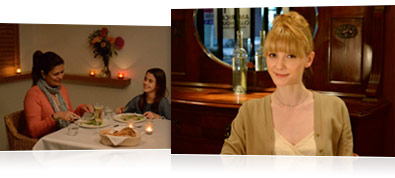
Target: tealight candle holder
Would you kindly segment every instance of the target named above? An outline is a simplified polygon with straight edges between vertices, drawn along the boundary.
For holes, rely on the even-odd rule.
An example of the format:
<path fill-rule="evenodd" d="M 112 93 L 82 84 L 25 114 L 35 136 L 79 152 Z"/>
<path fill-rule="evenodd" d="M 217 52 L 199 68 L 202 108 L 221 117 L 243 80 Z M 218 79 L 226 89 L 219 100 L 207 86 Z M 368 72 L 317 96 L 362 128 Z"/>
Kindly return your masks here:
<path fill-rule="evenodd" d="M 94 77 L 95 77 L 95 71 L 94 70 L 90 70 L 89 72 L 89 76 Z"/>
<path fill-rule="evenodd" d="M 120 79 L 124 79 L 124 74 L 121 72 L 119 72 L 117 76 L 119 80 Z"/>
<path fill-rule="evenodd" d="M 134 129 L 135 128 L 135 124 L 133 120 L 128 120 L 127 122 L 127 126 L 130 128 Z"/>
<path fill-rule="evenodd" d="M 16 74 L 21 74 L 21 69 L 19 68 L 16 69 Z"/>
<path fill-rule="evenodd" d="M 152 134 L 154 129 L 153 127 L 153 123 L 150 119 L 149 121 L 146 121 L 145 126 L 145 130 L 146 134 L 151 135 Z"/>

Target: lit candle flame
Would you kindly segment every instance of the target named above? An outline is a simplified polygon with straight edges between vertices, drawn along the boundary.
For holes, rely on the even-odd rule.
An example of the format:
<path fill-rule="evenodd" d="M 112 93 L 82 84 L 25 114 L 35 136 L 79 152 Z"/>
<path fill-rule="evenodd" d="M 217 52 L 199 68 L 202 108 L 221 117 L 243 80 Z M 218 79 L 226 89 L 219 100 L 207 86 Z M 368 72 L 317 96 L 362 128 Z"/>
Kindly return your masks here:
<path fill-rule="evenodd" d="M 21 74 L 21 69 L 19 68 L 17 68 L 16 72 L 17 74 Z"/>
<path fill-rule="evenodd" d="M 152 128 L 150 127 L 148 127 L 146 131 L 148 132 L 152 132 Z"/>
<path fill-rule="evenodd" d="M 118 79 L 123 79 L 124 78 L 124 74 L 120 72 L 119 74 L 118 72 Z"/>
<path fill-rule="evenodd" d="M 93 77 L 94 75 L 95 77 L 95 71 L 91 70 L 89 73 L 89 75 Z"/>

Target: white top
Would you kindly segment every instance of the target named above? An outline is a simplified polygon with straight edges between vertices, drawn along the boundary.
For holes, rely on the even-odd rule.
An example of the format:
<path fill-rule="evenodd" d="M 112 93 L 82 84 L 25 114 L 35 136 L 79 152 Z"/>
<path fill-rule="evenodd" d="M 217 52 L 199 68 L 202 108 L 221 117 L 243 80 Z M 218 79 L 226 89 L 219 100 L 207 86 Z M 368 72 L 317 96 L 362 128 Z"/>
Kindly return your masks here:
<path fill-rule="evenodd" d="M 303 139 L 296 144 L 294 145 L 292 144 L 281 135 L 277 130 L 278 129 L 274 129 L 275 137 L 274 149 L 276 154 L 277 155 L 291 155 L 312 156 L 316 156 L 316 145 L 314 137 L 314 131 L 313 131 Z"/>

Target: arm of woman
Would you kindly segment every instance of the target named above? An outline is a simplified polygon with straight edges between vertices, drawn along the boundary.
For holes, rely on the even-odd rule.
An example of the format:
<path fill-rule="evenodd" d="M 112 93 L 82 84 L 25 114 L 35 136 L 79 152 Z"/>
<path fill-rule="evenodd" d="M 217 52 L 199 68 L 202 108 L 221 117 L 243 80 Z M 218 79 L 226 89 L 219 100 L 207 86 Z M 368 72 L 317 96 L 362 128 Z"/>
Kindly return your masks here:
<path fill-rule="evenodd" d="M 40 100 L 38 94 L 31 90 L 27 93 L 27 94 L 24 101 L 24 105 L 26 120 L 28 128 L 30 135 L 34 138 L 38 138 L 42 136 L 55 130 L 55 124 L 56 124 L 53 118 L 52 117 L 53 112 L 51 108 L 46 107 Z M 42 110 L 47 110 L 45 111 Z"/>
<path fill-rule="evenodd" d="M 348 111 L 346 106 L 344 102 L 342 100 L 341 109 L 341 115 L 343 123 L 342 134 L 341 132 L 341 137 L 338 144 L 338 148 L 337 152 L 339 156 L 352 156 L 353 154 L 353 139 L 351 127 L 350 119 Z"/>
<path fill-rule="evenodd" d="M 171 120 L 171 105 L 167 99 L 165 98 L 163 98 L 160 103 L 159 106 L 159 114 L 160 116 L 165 118 L 166 119 Z"/>
<path fill-rule="evenodd" d="M 82 116 L 85 112 L 92 113 L 94 110 L 93 106 L 89 104 L 79 104 L 81 105 L 77 106 L 76 111 L 75 109 L 74 113 L 80 116 Z"/>
<path fill-rule="evenodd" d="M 126 109 L 123 108 L 122 111 L 125 113 L 133 113 L 138 112 L 138 102 L 140 95 L 133 98 L 133 99 L 128 102 L 125 106 Z"/>
<path fill-rule="evenodd" d="M 242 155 L 246 154 L 246 150 L 245 145 L 246 145 L 245 140 L 246 140 L 245 133 L 244 120 L 247 119 L 247 113 L 245 105 L 242 105 L 240 108 L 238 113 L 236 117 L 232 122 L 231 127 L 231 133 L 229 137 L 230 138 L 225 139 L 224 144 L 221 151 L 221 154 L 231 154 Z"/>

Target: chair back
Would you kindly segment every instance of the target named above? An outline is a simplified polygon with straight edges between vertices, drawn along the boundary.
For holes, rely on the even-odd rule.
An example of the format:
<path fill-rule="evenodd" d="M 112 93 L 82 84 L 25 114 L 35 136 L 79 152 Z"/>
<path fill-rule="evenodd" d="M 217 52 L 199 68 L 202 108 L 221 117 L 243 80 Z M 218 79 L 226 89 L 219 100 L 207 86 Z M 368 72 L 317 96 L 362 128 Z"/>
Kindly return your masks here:
<path fill-rule="evenodd" d="M 29 135 L 27 129 L 27 124 L 26 122 L 24 110 L 22 110 L 6 115 L 5 118 L 5 123 L 6 127 L 9 146 L 9 150 L 32 150 L 32 149 L 34 145 L 38 140 L 39 139 L 31 138 Z"/>

